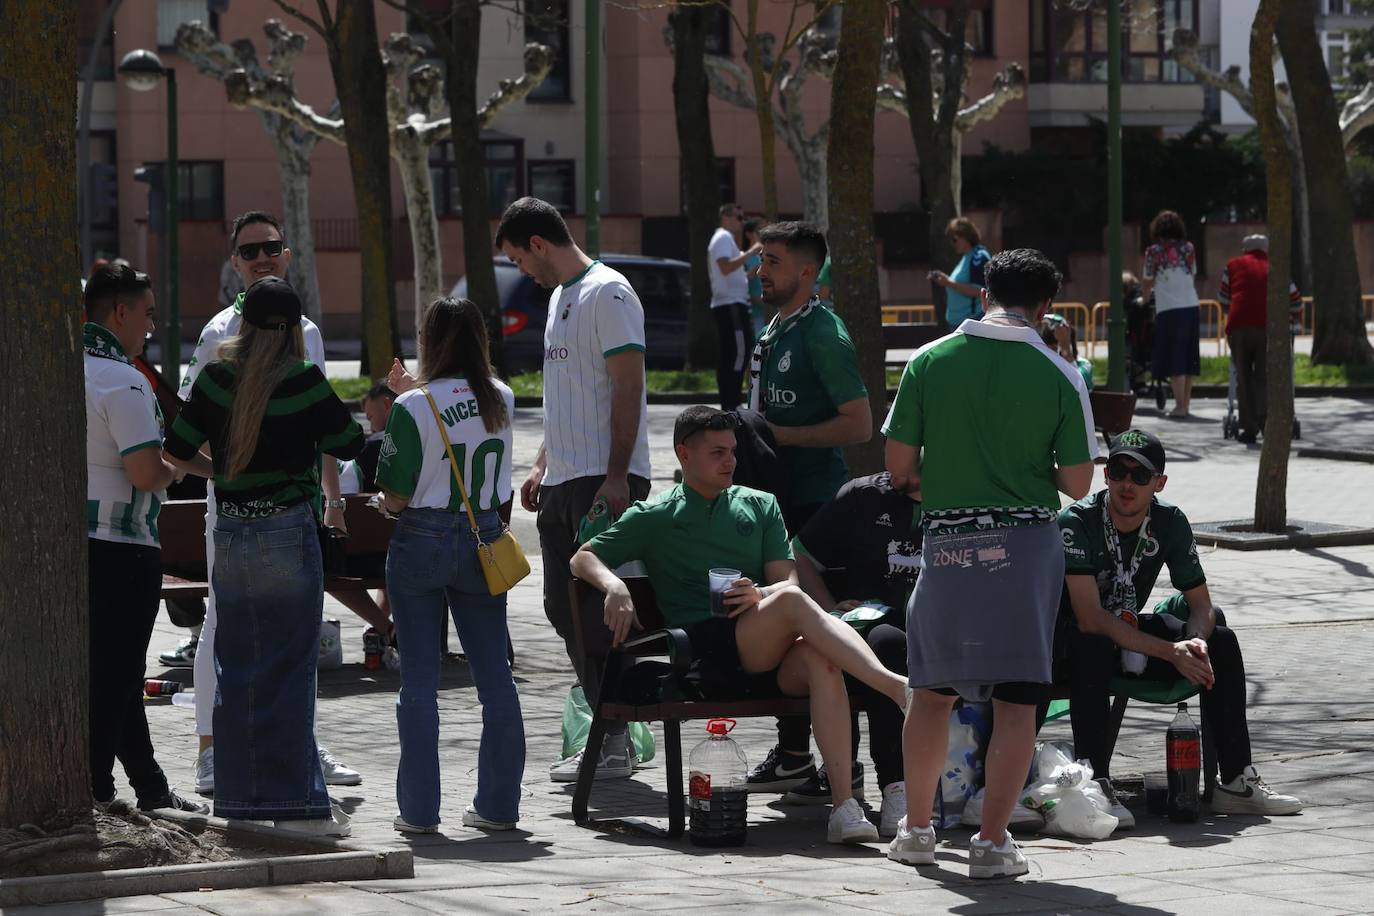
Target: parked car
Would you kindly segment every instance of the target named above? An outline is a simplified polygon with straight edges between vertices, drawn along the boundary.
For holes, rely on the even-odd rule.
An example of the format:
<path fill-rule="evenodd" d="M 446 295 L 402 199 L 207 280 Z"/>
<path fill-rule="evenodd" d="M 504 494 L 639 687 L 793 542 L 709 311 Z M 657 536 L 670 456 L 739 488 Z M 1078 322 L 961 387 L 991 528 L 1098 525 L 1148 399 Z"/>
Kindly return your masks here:
<path fill-rule="evenodd" d="M 646 366 L 659 369 L 681 369 L 685 361 L 687 340 L 687 312 L 690 302 L 690 266 L 686 262 L 664 258 L 604 253 L 599 260 L 624 275 L 640 299 L 645 312 Z M 503 319 L 503 342 L 508 371 L 512 373 L 542 369 L 543 339 L 551 292 L 538 286 L 505 257 L 496 257 L 494 263 Z M 450 294 L 456 297 L 467 296 L 467 283 L 465 278 L 458 281 Z"/>

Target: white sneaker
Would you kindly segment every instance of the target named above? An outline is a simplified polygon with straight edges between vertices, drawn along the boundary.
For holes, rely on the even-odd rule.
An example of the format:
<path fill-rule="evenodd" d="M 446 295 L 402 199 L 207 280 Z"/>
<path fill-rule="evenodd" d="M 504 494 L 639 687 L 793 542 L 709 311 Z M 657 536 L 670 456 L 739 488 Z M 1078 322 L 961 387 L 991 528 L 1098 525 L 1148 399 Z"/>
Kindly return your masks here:
<path fill-rule="evenodd" d="M 970 854 L 969 874 L 970 878 L 977 879 L 1018 876 L 1027 873 L 1028 869 L 1027 861 L 1009 832 L 1000 847 L 982 839 L 981 834 L 976 834 L 971 838 L 969 850 Z"/>
<path fill-rule="evenodd" d="M 935 865 L 936 833 L 930 825 L 907 830 L 905 814 L 899 818 L 895 836 L 888 846 L 887 859 L 907 865 Z"/>
<path fill-rule="evenodd" d="M 623 743 L 603 742 L 594 779 L 599 780 L 628 778 L 633 773 L 635 758 L 632 744 L 627 731 Z M 576 782 L 585 751 L 579 751 L 570 757 L 562 759 L 550 767 L 550 781 L 557 783 L 567 783 Z"/>
<path fill-rule="evenodd" d="M 833 808 L 828 821 L 827 840 L 832 843 L 856 844 L 877 841 L 879 837 L 877 828 L 871 823 L 857 800 L 850 798 L 838 806 Z"/>
<path fill-rule="evenodd" d="M 351 835 L 351 819 L 339 806 L 331 806 L 331 816 L 327 818 L 300 820 L 275 820 L 272 825 L 278 829 L 291 831 L 309 835 L 339 837 L 347 837 Z"/>
<path fill-rule="evenodd" d="M 210 745 L 199 753 L 196 764 L 194 786 L 197 793 L 206 797 L 212 797 L 214 792 L 214 760 L 213 745 Z"/>
<path fill-rule="evenodd" d="M 1110 806 L 1109 813 L 1118 819 L 1117 829 L 1126 830 L 1134 828 L 1136 824 L 1134 816 L 1131 812 L 1119 799 L 1113 789 L 1109 778 L 1102 777 L 1097 779 L 1097 783 L 1105 795 Z"/>
<path fill-rule="evenodd" d="M 499 822 L 486 819 L 478 813 L 473 805 L 469 804 L 464 811 L 462 822 L 464 826 L 493 831 L 507 831 L 515 828 L 519 822 Z"/>
<path fill-rule="evenodd" d="M 411 824 L 398 814 L 393 819 L 393 826 L 396 831 L 409 834 L 437 834 L 439 830 L 439 825 L 419 825 Z"/>
<path fill-rule="evenodd" d="M 1247 766 L 1239 776 L 1229 782 L 1215 785 L 1211 805 L 1213 813 L 1265 815 L 1291 815 L 1301 811 L 1303 804 L 1297 797 L 1280 794 L 1264 783 L 1253 766 Z"/>
<path fill-rule="evenodd" d="M 898 835 L 899 826 L 906 813 L 906 797 L 904 781 L 898 781 L 888 785 L 882 789 L 882 800 L 879 831 L 880 837 L 894 837 Z"/>
<path fill-rule="evenodd" d="M 1044 815 L 1035 810 L 1027 807 L 1019 800 L 1013 810 L 1008 826 L 1010 828 L 1014 827 L 1024 831 L 1037 832 L 1043 829 L 1045 825 Z M 960 816 L 960 826 L 981 827 L 985 789 L 981 788 L 967 802 Z"/>
<path fill-rule="evenodd" d="M 345 766 L 329 751 L 324 746 L 318 745 L 318 752 L 325 784 L 337 786 L 355 786 L 362 784 L 362 778 L 360 773 Z"/>

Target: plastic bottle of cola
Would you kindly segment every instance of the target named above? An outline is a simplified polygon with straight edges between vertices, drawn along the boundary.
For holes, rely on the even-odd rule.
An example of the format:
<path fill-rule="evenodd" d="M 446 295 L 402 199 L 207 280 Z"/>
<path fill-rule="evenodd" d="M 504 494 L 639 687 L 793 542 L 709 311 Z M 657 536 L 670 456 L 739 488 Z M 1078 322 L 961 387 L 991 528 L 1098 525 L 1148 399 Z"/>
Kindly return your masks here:
<path fill-rule="evenodd" d="M 708 737 L 696 745 L 689 756 L 689 838 L 694 845 L 713 847 L 736 846 L 745 843 L 748 802 L 746 785 L 747 763 L 743 750 L 727 735 L 736 725 L 734 719 L 714 718 L 707 722 Z"/>
<path fill-rule="evenodd" d="M 1197 820 L 1200 814 L 1201 792 L 1201 742 L 1199 729 L 1188 714 L 1186 703 L 1179 703 L 1177 713 L 1166 733 L 1166 757 L 1168 786 L 1167 809 L 1169 820 L 1177 822 L 1192 822 Z"/>

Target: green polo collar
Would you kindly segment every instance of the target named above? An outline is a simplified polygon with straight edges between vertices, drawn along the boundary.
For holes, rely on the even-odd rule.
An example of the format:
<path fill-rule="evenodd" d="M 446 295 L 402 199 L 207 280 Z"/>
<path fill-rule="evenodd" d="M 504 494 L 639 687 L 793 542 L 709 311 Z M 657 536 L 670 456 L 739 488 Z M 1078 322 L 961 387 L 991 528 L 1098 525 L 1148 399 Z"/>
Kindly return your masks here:
<path fill-rule="evenodd" d="M 83 327 L 83 345 L 87 354 L 101 358 L 109 359 L 131 365 L 132 363 L 118 339 L 110 330 L 99 324 L 92 322 L 86 322 Z"/>
<path fill-rule="evenodd" d="M 232 307 L 236 315 L 242 315 L 242 309 L 246 294 L 246 292 L 239 292 Z"/>
<path fill-rule="evenodd" d="M 580 282 L 592 268 L 601 263 L 600 259 L 594 259 L 584 270 L 568 281 L 561 284 L 561 289 L 566 289 Z"/>

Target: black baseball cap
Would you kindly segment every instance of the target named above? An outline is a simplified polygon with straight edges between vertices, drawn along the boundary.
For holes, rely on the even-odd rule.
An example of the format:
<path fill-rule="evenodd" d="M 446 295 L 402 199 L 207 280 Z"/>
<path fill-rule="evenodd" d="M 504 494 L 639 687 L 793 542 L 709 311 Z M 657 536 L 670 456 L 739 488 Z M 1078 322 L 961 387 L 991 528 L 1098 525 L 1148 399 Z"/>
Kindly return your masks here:
<path fill-rule="evenodd" d="M 1109 452 L 1109 460 L 1121 456 L 1129 457 L 1156 474 L 1163 474 L 1165 467 L 1165 450 L 1160 440 L 1151 433 L 1137 429 L 1132 429 L 1122 433 L 1113 440 Z"/>
<path fill-rule="evenodd" d="M 256 327 L 269 330 L 288 329 L 299 324 L 302 317 L 302 308 L 299 296 L 289 283 L 282 279 L 268 276 L 255 281 L 246 291 L 242 311 L 244 320 Z"/>

